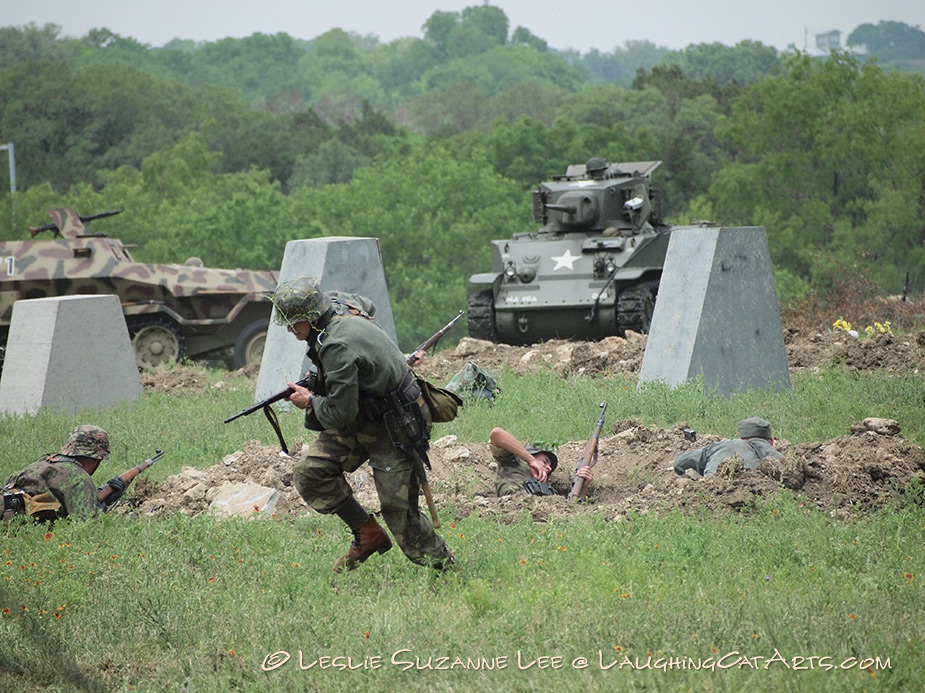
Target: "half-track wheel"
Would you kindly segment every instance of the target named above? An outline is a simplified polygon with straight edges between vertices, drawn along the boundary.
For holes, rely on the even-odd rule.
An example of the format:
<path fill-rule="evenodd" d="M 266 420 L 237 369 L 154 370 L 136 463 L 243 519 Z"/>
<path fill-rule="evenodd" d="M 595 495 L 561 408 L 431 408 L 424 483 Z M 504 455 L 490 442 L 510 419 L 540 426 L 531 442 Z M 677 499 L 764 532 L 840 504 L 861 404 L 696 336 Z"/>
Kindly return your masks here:
<path fill-rule="evenodd" d="M 178 329 L 174 324 L 166 320 L 153 320 L 134 325 L 131 331 L 131 340 L 138 367 L 145 370 L 151 370 L 161 367 L 169 367 L 178 363 L 184 354 L 184 344 Z"/>

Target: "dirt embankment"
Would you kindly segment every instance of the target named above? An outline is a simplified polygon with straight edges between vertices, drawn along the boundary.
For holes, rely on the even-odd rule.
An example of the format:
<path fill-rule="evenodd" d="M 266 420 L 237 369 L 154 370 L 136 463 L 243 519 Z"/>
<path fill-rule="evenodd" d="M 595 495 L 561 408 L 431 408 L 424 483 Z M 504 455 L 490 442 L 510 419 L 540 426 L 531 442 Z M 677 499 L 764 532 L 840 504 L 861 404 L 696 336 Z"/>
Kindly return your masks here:
<path fill-rule="evenodd" d="M 432 441 L 430 480 L 438 506 L 454 506 L 459 515 L 493 516 L 512 521 L 525 510 L 537 518 L 596 510 L 615 520 L 632 511 L 644 512 L 679 508 L 725 512 L 741 511 L 757 499 L 772 497 L 786 487 L 821 509 L 843 516 L 891 502 L 911 479 L 925 475 L 925 451 L 905 438 L 897 421 L 871 419 L 859 422 L 841 438 L 796 445 L 778 441 L 783 461 L 765 460 L 759 469 L 744 473 L 727 464 L 716 475 L 703 479 L 675 475 L 670 463 L 679 452 L 720 439 L 702 434 L 692 443 L 683 435 L 684 422 L 670 429 L 653 429 L 631 420 L 614 422 L 602 438 L 590 503 L 574 505 L 562 497 L 494 497 L 494 465 L 485 443 L 463 444 L 449 436 Z M 514 347 L 465 338 L 452 350 L 441 351 L 417 370 L 433 382 L 443 383 L 470 360 L 492 373 L 507 368 L 522 373 L 551 368 L 566 377 L 579 374 L 595 377 L 616 374 L 638 375 L 646 343 L 645 336 L 629 332 L 627 338 L 611 337 L 596 343 L 553 341 L 531 347 Z M 280 456 L 277 449 L 250 440 L 243 449 L 203 470 L 188 469 L 159 483 L 138 480 L 131 503 L 142 512 L 157 514 L 179 512 L 194 514 L 207 510 L 216 489 L 227 483 L 252 483 L 278 490 L 274 515 L 311 513 L 292 486 L 292 460 Z M 837 364 L 858 371 L 880 369 L 895 373 L 920 374 L 925 366 L 925 331 L 902 336 L 882 334 L 856 339 L 843 330 L 807 330 L 785 325 L 783 337 L 791 372 Z M 145 387 L 175 393 L 206 388 L 205 375 L 180 367 L 172 371 L 145 376 Z M 559 448 L 560 466 L 551 480 L 564 493 L 570 485 L 569 475 L 581 455 L 585 441 L 573 441 Z M 368 465 L 349 478 L 359 499 L 371 512 L 379 508 Z M 291 453 L 298 457 L 298 444 Z"/>

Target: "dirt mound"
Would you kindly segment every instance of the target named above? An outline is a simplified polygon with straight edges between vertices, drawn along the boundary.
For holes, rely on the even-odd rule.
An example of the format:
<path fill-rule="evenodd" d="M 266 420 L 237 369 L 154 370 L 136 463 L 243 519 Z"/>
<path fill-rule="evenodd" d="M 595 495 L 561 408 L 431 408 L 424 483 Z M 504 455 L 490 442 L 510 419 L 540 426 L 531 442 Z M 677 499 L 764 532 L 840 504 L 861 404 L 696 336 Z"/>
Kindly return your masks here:
<path fill-rule="evenodd" d="M 683 435 L 684 423 L 667 430 L 648 428 L 633 420 L 615 422 L 601 442 L 590 503 L 575 506 L 562 497 L 512 497 L 497 499 L 494 494 L 494 464 L 486 444 L 462 444 L 452 437 L 439 438 L 432 443 L 430 479 L 436 501 L 445 513 L 498 517 L 511 522 L 526 511 L 536 519 L 596 509 L 615 519 L 629 512 L 678 509 L 700 512 L 734 512 L 788 489 L 818 507 L 843 516 L 892 502 L 907 483 L 925 472 L 925 452 L 903 437 L 897 423 L 871 419 L 856 424 L 845 436 L 827 441 L 794 445 L 778 440 L 784 460 L 764 460 L 756 471 L 745 472 L 726 462 L 716 475 L 703 479 L 676 475 L 670 467 L 675 455 L 720 439 L 702 434 L 693 443 Z M 470 361 L 497 376 L 504 368 L 521 374 L 550 369 L 564 376 L 638 375 L 646 345 L 646 336 L 628 331 L 626 338 L 612 337 L 596 342 L 551 341 L 528 347 L 516 347 L 467 338 L 427 359 L 416 370 L 434 383 L 443 384 Z M 292 459 L 279 456 L 277 448 L 250 442 L 241 450 L 205 470 L 186 469 L 160 483 L 138 480 L 130 504 L 144 514 L 201 513 L 209 508 L 219 487 L 245 482 L 274 489 L 279 493 L 273 513 L 281 516 L 311 512 L 292 487 Z M 783 339 L 791 372 L 837 366 L 857 371 L 882 370 L 898 374 L 919 373 L 925 366 L 925 332 L 912 332 L 901 336 L 885 333 L 855 337 L 842 329 L 831 329 L 831 317 L 784 313 Z M 208 386 L 206 372 L 185 366 L 143 375 L 144 386 L 158 391 L 174 393 L 204 391 Z M 585 441 L 574 441 L 558 449 L 562 464 L 551 480 L 561 493 L 568 492 L 571 473 L 581 455 Z M 379 508 L 370 471 L 367 464 L 349 478 L 359 501 L 372 511 Z M 913 325 L 924 312 L 921 304 L 901 303 L 895 318 Z M 882 301 L 873 303 L 865 316 L 891 316 L 898 308 Z M 256 368 L 235 373 L 255 380 Z M 293 459 L 299 457 L 300 441 L 291 447 Z"/>
<path fill-rule="evenodd" d="M 894 502 L 911 479 L 925 477 L 925 451 L 903 437 L 895 420 L 870 419 L 857 423 L 848 435 L 822 442 L 792 446 L 785 441 L 777 441 L 783 460 L 765 459 L 757 470 L 743 471 L 728 461 L 712 477 L 678 476 L 670 466 L 676 454 L 720 439 L 714 436 L 699 436 L 694 443 L 685 438 L 683 423 L 669 429 L 649 428 L 634 420 L 616 421 L 601 441 L 589 503 L 571 504 L 564 497 L 570 486 L 570 475 L 582 453 L 585 441 L 569 442 L 558 449 L 561 465 L 551 478 L 563 497 L 494 497 L 494 463 L 485 444 L 462 444 L 453 435 L 434 440 L 430 455 L 433 466 L 429 476 L 436 503 L 443 513 L 459 519 L 473 514 L 511 523 L 525 512 L 537 520 L 591 511 L 603 512 L 609 519 L 619 520 L 625 513 L 673 510 L 718 513 L 745 511 L 757 500 L 772 498 L 787 488 L 811 505 L 842 517 Z M 280 495 L 272 514 L 279 516 L 312 513 L 292 486 L 292 460 L 280 455 L 277 448 L 249 441 L 244 448 L 205 470 L 187 468 L 159 483 L 140 479 L 129 502 L 142 514 L 162 515 L 179 512 L 192 515 L 206 511 L 218 490 L 225 484 L 247 482 L 275 489 Z M 373 513 L 379 508 L 371 473 L 367 464 L 348 478 L 359 501 Z M 298 458 L 301 442 L 292 449 L 293 458 Z"/>

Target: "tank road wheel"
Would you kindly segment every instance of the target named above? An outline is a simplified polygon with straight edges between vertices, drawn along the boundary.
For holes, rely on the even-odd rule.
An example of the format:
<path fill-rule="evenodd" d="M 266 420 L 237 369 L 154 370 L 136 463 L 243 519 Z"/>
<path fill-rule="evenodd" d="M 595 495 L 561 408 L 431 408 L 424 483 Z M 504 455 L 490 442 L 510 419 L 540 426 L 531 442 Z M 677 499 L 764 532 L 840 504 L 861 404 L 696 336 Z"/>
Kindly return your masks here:
<path fill-rule="evenodd" d="M 468 298 L 467 315 L 467 328 L 470 337 L 498 343 L 499 339 L 495 323 L 495 315 L 493 293 L 491 289 L 471 293 Z"/>
<path fill-rule="evenodd" d="M 246 326 L 237 337 L 234 348 L 234 369 L 240 369 L 252 364 L 260 365 L 267 337 L 268 327 L 268 320 L 262 319 L 253 322 Z"/>
<path fill-rule="evenodd" d="M 644 334 L 648 334 L 650 327 L 656 299 L 658 287 L 658 281 L 651 281 L 628 287 L 621 292 L 618 301 L 618 328 L 621 336 L 625 336 L 625 331 L 630 330 Z"/>
<path fill-rule="evenodd" d="M 137 364 L 140 369 L 151 370 L 161 367 L 169 367 L 178 363 L 183 354 L 183 341 L 176 326 L 171 322 L 164 320 L 157 320 L 139 324 L 133 327 L 131 333 L 131 340 Z"/>

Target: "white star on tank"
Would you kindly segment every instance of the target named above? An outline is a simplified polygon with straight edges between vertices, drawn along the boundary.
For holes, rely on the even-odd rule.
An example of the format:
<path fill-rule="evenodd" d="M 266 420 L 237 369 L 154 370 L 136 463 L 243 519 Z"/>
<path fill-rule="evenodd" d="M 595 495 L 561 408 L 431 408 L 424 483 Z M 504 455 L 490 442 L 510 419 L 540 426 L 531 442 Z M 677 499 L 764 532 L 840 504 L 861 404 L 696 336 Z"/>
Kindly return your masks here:
<path fill-rule="evenodd" d="M 570 270 L 574 270 L 573 263 L 581 256 L 571 256 L 570 249 L 566 249 L 565 253 L 559 256 L 551 256 L 551 259 L 555 261 L 555 265 L 553 271 L 566 267 Z"/>

